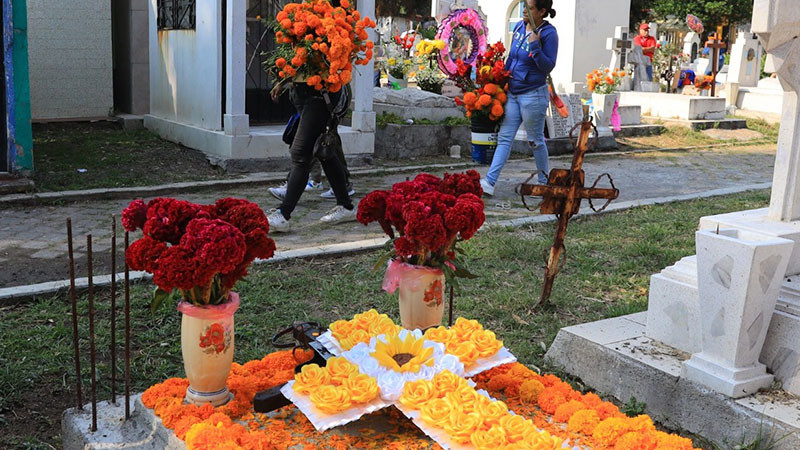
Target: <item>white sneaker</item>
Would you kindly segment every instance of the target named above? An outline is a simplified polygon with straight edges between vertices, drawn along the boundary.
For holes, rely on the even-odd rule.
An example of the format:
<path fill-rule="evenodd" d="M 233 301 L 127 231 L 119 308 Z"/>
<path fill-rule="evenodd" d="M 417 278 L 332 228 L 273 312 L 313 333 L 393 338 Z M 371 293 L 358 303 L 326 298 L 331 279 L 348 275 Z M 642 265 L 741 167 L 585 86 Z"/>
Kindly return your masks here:
<path fill-rule="evenodd" d="M 284 200 L 286 195 L 287 189 L 287 182 L 277 187 L 269 188 L 269 191 L 273 196 L 282 201 Z M 306 186 L 305 191 L 308 191 L 316 189 L 322 189 L 323 187 L 322 183 L 316 183 L 312 181 L 309 181 Z"/>
<path fill-rule="evenodd" d="M 288 183 L 284 182 L 283 184 L 277 187 L 273 187 L 268 189 L 269 192 L 275 197 L 279 200 L 283 201 L 286 195 L 287 187 Z"/>
<path fill-rule="evenodd" d="M 316 189 L 320 190 L 324 188 L 322 182 L 317 183 L 313 182 L 315 181 L 309 180 L 305 189 L 305 191 L 315 190 Z"/>
<path fill-rule="evenodd" d="M 319 196 L 322 198 L 331 200 L 335 200 L 336 198 L 335 194 L 332 188 L 323 193 Z M 351 186 L 348 192 L 348 196 L 352 196 L 355 194 L 355 190 Z"/>
<path fill-rule="evenodd" d="M 279 209 L 272 211 L 267 217 L 269 224 L 270 232 L 281 233 L 286 233 L 291 231 L 291 222 L 284 217 Z"/>
<path fill-rule="evenodd" d="M 495 195 L 494 194 L 494 186 L 489 183 L 485 178 L 481 178 L 480 183 L 481 186 L 484 192 L 484 195 L 491 196 Z"/>
<path fill-rule="evenodd" d="M 328 213 L 320 219 L 320 223 L 321 222 L 328 224 L 334 224 L 356 220 L 357 209 L 355 207 L 351 210 L 349 210 L 340 205 L 335 206 L 335 207 L 328 211 Z"/>

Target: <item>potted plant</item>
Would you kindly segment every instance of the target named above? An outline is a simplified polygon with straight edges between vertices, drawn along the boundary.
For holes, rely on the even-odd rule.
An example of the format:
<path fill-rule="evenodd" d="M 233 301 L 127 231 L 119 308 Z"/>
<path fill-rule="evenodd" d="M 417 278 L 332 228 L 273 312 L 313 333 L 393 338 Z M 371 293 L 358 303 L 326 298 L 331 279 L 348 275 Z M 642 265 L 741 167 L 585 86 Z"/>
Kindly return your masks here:
<path fill-rule="evenodd" d="M 505 49 L 501 41 L 496 44 L 489 46 L 485 52 L 478 54 L 476 62 L 476 72 L 474 82 L 471 75 L 473 67 L 460 60 L 456 61 L 457 73 L 453 78 L 464 94 L 462 98 L 456 98 L 457 103 L 464 106 L 466 110 L 466 116 L 471 119 L 472 127 L 473 160 L 479 163 L 486 164 L 491 162 L 494 148 L 497 142 L 497 132 L 505 113 L 504 107 L 507 100 L 507 87 L 511 72 L 505 69 L 504 58 Z"/>
<path fill-rule="evenodd" d="M 407 76 L 413 66 L 413 62 L 409 59 L 404 59 L 406 58 L 392 56 L 386 59 L 384 63 L 384 68 L 388 74 L 389 85 L 394 89 L 408 88 L 408 81 Z"/>
<path fill-rule="evenodd" d="M 186 396 L 186 402 L 200 404 L 209 403 L 216 406 L 226 403 L 230 397 L 226 384 L 234 353 L 234 315 L 239 305 L 239 296 L 232 291 L 237 281 L 245 276 L 249 265 L 257 258 L 270 258 L 274 253 L 276 244 L 268 236 L 269 224 L 263 212 L 256 204 L 243 200 L 228 198 L 217 201 L 215 205 L 200 205 L 169 198 L 157 198 L 146 204 L 141 200 L 134 200 L 122 213 L 122 224 L 127 231 L 143 230 L 143 237 L 132 243 L 126 252 L 126 261 L 131 269 L 150 272 L 157 287 L 151 305 L 153 311 L 164 301 L 175 296 L 181 298 L 177 308 L 183 315 L 181 325 L 181 344 L 185 370 L 190 383 Z"/>
<path fill-rule="evenodd" d="M 359 222 L 366 225 L 377 221 L 390 239 L 387 243 L 387 251 L 374 267 L 378 268 L 386 261 L 391 259 L 382 286 L 389 294 L 399 290 L 399 307 L 402 326 L 408 329 L 427 329 L 441 324 L 444 307 L 443 302 L 446 283 L 456 284 L 456 277 L 475 278 L 465 268 L 457 256 L 457 243 L 470 239 L 485 221 L 479 172 L 471 170 L 465 173 L 447 174 L 441 179 L 430 174 L 420 174 L 412 180 L 395 184 L 390 191 L 377 190 L 370 193 L 359 203 L 357 218 Z"/>
<path fill-rule="evenodd" d="M 601 128 L 608 128 L 612 114 L 619 100 L 619 95 L 617 91 L 622 81 L 628 75 L 625 70 L 616 69 L 612 70 L 602 67 L 587 74 L 586 78 L 589 91 L 592 93 L 592 103 L 597 119 L 596 127 Z"/>

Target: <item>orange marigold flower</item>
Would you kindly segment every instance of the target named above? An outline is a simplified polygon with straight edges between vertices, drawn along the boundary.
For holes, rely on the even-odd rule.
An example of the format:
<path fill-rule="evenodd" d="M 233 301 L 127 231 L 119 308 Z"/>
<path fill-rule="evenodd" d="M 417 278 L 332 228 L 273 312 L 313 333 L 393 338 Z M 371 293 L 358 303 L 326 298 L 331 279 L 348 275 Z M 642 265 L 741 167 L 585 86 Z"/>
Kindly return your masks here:
<path fill-rule="evenodd" d="M 504 114 L 504 110 L 502 106 L 498 104 L 493 106 L 491 110 L 491 114 L 497 116 L 498 118 L 500 117 Z"/>
<path fill-rule="evenodd" d="M 602 402 L 602 403 L 594 407 L 601 419 L 604 420 L 608 418 L 617 417 L 624 417 L 624 414 L 622 414 L 617 406 L 609 402 Z"/>
<path fill-rule="evenodd" d="M 519 389 L 519 394 L 520 400 L 524 403 L 536 403 L 540 394 L 545 390 L 544 385 L 539 381 L 535 379 L 531 379 L 522 383 Z"/>
<path fill-rule="evenodd" d="M 275 62 L 276 66 L 280 69 L 282 69 L 286 66 L 287 62 L 285 58 L 277 58 Z"/>
<path fill-rule="evenodd" d="M 572 400 L 559 406 L 556 410 L 553 416 L 553 420 L 558 422 L 567 423 L 573 414 L 580 410 L 585 409 L 585 405 L 579 401 Z"/>
<path fill-rule="evenodd" d="M 556 410 L 561 404 L 566 403 L 567 399 L 558 389 L 546 388 L 538 397 L 538 404 L 541 409 L 548 414 L 554 414 Z"/>
<path fill-rule="evenodd" d="M 568 422 L 567 430 L 571 432 L 580 433 L 586 435 L 591 435 L 600 421 L 596 411 L 589 409 L 583 409 L 573 413 Z"/>
<path fill-rule="evenodd" d="M 620 437 L 615 444 L 614 450 L 654 450 L 658 448 L 658 442 L 654 433 L 650 433 L 628 432 Z"/>
<path fill-rule="evenodd" d="M 658 431 L 655 434 L 657 441 L 657 448 L 660 450 L 692 450 L 693 446 L 691 440 L 675 435 L 673 435 Z"/>
<path fill-rule="evenodd" d="M 492 103 L 492 98 L 488 95 L 484 94 L 478 98 L 477 105 L 482 108 L 487 106 Z"/>
<path fill-rule="evenodd" d="M 592 435 L 595 440 L 602 445 L 609 447 L 613 447 L 619 438 L 630 430 L 627 418 L 621 418 L 613 417 L 601 421 L 595 428 Z"/>
<path fill-rule="evenodd" d="M 504 374 L 500 374 L 488 380 L 487 386 L 488 390 L 495 392 L 500 392 L 506 389 L 510 384 L 514 383 L 514 379 L 509 376 Z"/>
<path fill-rule="evenodd" d="M 499 89 L 500 88 L 496 85 L 491 83 L 489 83 L 484 86 L 484 90 L 486 94 L 493 95 L 497 93 Z"/>
<path fill-rule="evenodd" d="M 340 2 L 340 6 L 343 8 L 347 9 L 350 8 L 350 4 L 348 0 L 341 0 Z"/>
<path fill-rule="evenodd" d="M 591 392 L 583 395 L 581 400 L 587 407 L 592 408 L 604 402 L 597 394 Z"/>

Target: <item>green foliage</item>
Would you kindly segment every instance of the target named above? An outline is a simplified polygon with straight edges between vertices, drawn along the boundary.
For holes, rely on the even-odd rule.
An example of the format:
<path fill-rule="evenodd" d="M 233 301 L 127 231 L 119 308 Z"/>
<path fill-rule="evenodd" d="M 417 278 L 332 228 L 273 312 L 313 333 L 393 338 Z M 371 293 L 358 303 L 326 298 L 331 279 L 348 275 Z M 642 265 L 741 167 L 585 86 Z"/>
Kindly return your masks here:
<path fill-rule="evenodd" d="M 717 26 L 729 23 L 738 23 L 751 21 L 753 9 L 753 0 L 642 0 L 643 6 L 648 4 L 658 18 L 662 19 L 672 15 L 683 18 L 688 14 L 694 14 L 702 21 L 706 30 L 711 30 Z"/>
<path fill-rule="evenodd" d="M 627 403 L 620 408 L 620 411 L 630 417 L 635 417 L 646 413 L 646 404 L 643 402 L 639 402 L 636 397 L 632 396 Z"/>
<path fill-rule="evenodd" d="M 401 17 L 413 19 L 420 19 L 430 15 L 431 5 L 429 0 L 377 0 L 375 6 L 376 16 L 381 17 Z"/>
<path fill-rule="evenodd" d="M 764 429 L 763 421 L 757 434 L 754 438 L 748 439 L 746 435 L 743 435 L 739 443 L 723 447 L 727 450 L 774 450 L 778 448 L 778 444 L 785 439 L 794 433 L 788 433 L 778 438 L 777 431 L 774 427 L 768 431 Z M 717 450 L 721 450 L 723 449 L 717 446 Z"/>
<path fill-rule="evenodd" d="M 426 119 L 413 119 L 413 124 L 409 124 L 408 121 L 396 114 L 384 112 L 376 116 L 376 123 L 379 128 L 385 128 L 388 124 L 405 125 L 433 125 L 456 126 L 468 126 L 472 123 L 464 117 L 449 117 L 441 121 L 434 121 Z"/>

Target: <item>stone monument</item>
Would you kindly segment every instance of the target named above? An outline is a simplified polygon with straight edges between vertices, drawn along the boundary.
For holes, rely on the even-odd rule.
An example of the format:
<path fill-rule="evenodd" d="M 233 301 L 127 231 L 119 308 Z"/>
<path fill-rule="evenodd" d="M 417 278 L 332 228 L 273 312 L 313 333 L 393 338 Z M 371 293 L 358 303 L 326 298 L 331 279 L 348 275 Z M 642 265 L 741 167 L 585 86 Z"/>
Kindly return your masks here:
<path fill-rule="evenodd" d="M 615 29 L 614 37 L 607 38 L 606 48 L 612 51 L 612 56 L 609 66 L 612 70 L 617 69 L 625 70 L 629 63 L 628 56 L 634 47 L 633 40 L 630 35 L 628 27 L 617 26 Z M 620 91 L 628 91 L 632 89 L 632 81 L 629 77 L 625 77 L 622 81 L 618 89 Z"/>
<path fill-rule="evenodd" d="M 649 58 L 645 56 L 640 46 L 635 46 L 635 47 L 628 57 L 628 61 L 634 68 L 634 73 L 632 78 L 633 82 L 633 91 L 651 91 L 648 84 L 646 90 L 643 83 L 649 83 L 650 81 L 648 77 L 646 67 L 650 62 Z"/>
<path fill-rule="evenodd" d="M 691 31 L 684 37 L 683 52 L 684 54 L 689 56 L 689 60 L 693 61 L 698 58 L 701 46 L 701 40 L 699 35 L 695 32 Z"/>
<path fill-rule="evenodd" d="M 796 38 L 800 25 L 800 10 L 792 3 L 779 0 L 755 0 L 752 29 L 765 49 L 785 91 L 780 132 L 769 208 L 738 212 L 702 218 L 697 236 L 697 256 L 687 257 L 652 277 L 646 331 L 647 336 L 693 355 L 681 368 L 683 377 L 729 396 L 742 397 L 770 385 L 773 377 L 764 370 L 768 367 L 789 393 L 800 394 L 800 346 L 796 337 L 800 334 L 800 250 L 800 103 L 798 96 L 800 85 L 800 41 Z"/>
<path fill-rule="evenodd" d="M 751 33 L 739 32 L 737 39 L 731 49 L 730 65 L 726 83 L 726 106 L 738 106 L 739 87 L 757 87 L 760 76 L 761 52 L 761 47 L 756 36 Z"/>

